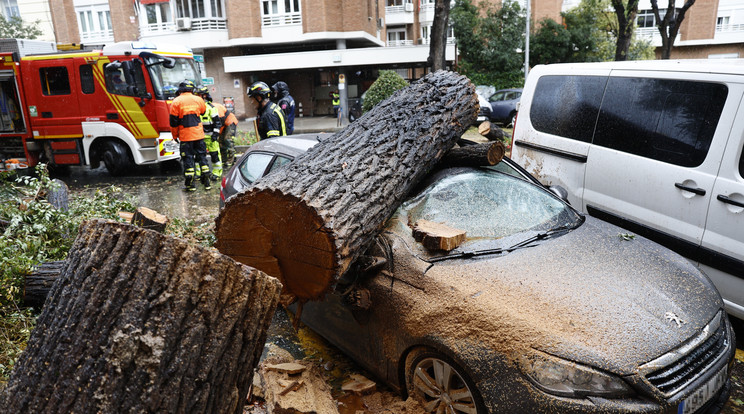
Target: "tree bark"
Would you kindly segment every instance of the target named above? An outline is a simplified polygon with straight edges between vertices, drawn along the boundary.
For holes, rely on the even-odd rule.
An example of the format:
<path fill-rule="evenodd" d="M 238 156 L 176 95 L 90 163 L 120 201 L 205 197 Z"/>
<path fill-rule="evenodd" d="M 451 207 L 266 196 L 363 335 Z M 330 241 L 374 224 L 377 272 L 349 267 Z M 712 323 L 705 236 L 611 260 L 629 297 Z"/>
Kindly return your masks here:
<path fill-rule="evenodd" d="M 281 286 L 277 280 L 240 264 L 212 250 L 190 245 L 184 241 L 130 225 L 101 220 L 84 222 L 68 257 L 64 272 L 54 285 L 29 341 L 0 397 L 0 413 L 242 413 L 254 369 L 262 352 L 267 329 L 278 301 Z"/>
<path fill-rule="evenodd" d="M 504 132 L 500 127 L 495 127 L 488 121 L 484 121 L 478 126 L 478 130 L 479 134 L 480 134 L 486 138 L 491 141 L 501 141 L 504 137 Z"/>
<path fill-rule="evenodd" d="M 60 276 L 66 263 L 65 260 L 42 263 L 36 267 L 33 272 L 25 277 L 24 286 L 24 305 L 31 307 L 42 308 L 47 297 L 54 283 Z"/>
<path fill-rule="evenodd" d="M 675 2 L 670 0 L 667 7 L 665 17 L 661 19 L 657 0 L 651 0 L 652 9 L 662 41 L 662 48 L 661 59 L 670 59 L 672 48 L 682 22 L 684 20 L 686 12 L 695 2 L 695 0 L 686 0 L 682 8 L 677 13 L 675 7 Z"/>
<path fill-rule="evenodd" d="M 410 191 L 435 165 L 475 120 L 477 103 L 474 87 L 467 78 L 452 72 L 439 71 L 428 75 L 419 81 L 398 91 L 375 107 L 362 118 L 323 141 L 282 169 L 255 182 L 253 186 L 230 198 L 216 220 L 216 247 L 223 253 L 280 279 L 286 291 L 303 300 L 322 298 L 324 294 L 362 252 Z"/>
<path fill-rule="evenodd" d="M 639 0 L 628 0 L 627 7 L 623 4 L 622 0 L 611 0 L 618 22 L 618 28 L 615 59 L 617 61 L 623 61 L 627 60 L 629 50 L 632 38 L 638 7 Z"/>
<path fill-rule="evenodd" d="M 450 0 L 435 0 L 435 12 L 430 34 L 430 43 L 429 62 L 432 72 L 446 69 L 446 49 L 448 26 L 448 20 L 450 12 Z"/>

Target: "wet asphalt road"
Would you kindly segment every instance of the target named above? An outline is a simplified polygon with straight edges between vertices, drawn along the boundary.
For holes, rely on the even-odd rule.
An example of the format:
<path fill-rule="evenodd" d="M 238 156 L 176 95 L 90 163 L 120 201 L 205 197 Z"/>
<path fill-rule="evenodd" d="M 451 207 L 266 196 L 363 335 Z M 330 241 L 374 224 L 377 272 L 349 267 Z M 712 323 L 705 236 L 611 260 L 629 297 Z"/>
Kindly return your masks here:
<path fill-rule="evenodd" d="M 147 207 L 167 216 L 194 220 L 201 223 L 209 221 L 213 222 L 219 211 L 219 183 L 213 183 L 213 189 L 206 191 L 200 185 L 197 192 L 187 193 L 182 190 L 184 182 L 180 169 L 172 165 L 171 168 L 156 165 L 134 167 L 127 175 L 119 177 L 111 177 L 104 167 L 92 171 L 87 167 L 72 167 L 67 173 L 53 176 L 67 183 L 72 194 L 91 194 L 98 190 L 114 185 L 135 197 L 137 205 Z M 270 329 L 264 355 L 279 349 L 287 352 L 297 359 L 307 358 L 313 360 L 326 369 L 329 382 L 335 390 L 339 390 L 341 381 L 351 373 L 364 373 L 337 350 L 305 328 L 295 332 L 283 310 L 278 310 Z M 737 355 L 732 374 L 733 384 L 731 397 L 721 413 L 734 414 L 744 414 L 744 343 L 744 323 L 739 321 L 735 325 L 738 345 Z"/>

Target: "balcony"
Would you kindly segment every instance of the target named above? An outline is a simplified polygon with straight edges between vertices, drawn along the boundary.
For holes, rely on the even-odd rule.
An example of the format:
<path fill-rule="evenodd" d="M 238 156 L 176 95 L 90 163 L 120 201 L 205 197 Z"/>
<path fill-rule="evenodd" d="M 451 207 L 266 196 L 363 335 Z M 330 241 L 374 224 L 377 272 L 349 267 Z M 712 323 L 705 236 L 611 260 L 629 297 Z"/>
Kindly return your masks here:
<path fill-rule="evenodd" d="M 717 24 L 716 27 L 716 31 L 717 33 L 722 32 L 730 33 L 735 32 L 744 32 L 744 24 Z"/>
<path fill-rule="evenodd" d="M 435 13 L 435 4 L 424 4 L 420 6 L 419 13 L 419 21 L 422 26 L 425 26 L 429 23 L 433 22 Z"/>
<path fill-rule="evenodd" d="M 226 23 L 226 19 L 222 18 L 195 18 L 193 19 L 188 19 L 189 25 L 182 28 L 180 31 L 193 31 L 216 30 L 227 30 Z M 162 22 L 158 23 L 148 24 L 140 27 L 140 34 L 142 37 L 169 33 L 178 32 L 179 30 L 175 22 Z"/>
<path fill-rule="evenodd" d="M 100 44 L 114 41 L 113 30 L 109 30 L 89 31 L 81 33 L 81 42 L 83 43 Z"/>
<path fill-rule="evenodd" d="M 413 40 L 397 40 L 395 41 L 387 41 L 387 47 L 412 46 L 414 44 Z"/>
<path fill-rule="evenodd" d="M 290 12 L 292 13 L 287 13 L 266 15 L 262 16 L 262 27 L 273 26 L 298 25 L 302 23 L 302 16 L 301 12 Z"/>
<path fill-rule="evenodd" d="M 413 4 L 408 2 L 407 4 L 399 6 L 385 6 L 385 23 L 388 25 L 397 25 L 412 24 L 414 23 Z"/>

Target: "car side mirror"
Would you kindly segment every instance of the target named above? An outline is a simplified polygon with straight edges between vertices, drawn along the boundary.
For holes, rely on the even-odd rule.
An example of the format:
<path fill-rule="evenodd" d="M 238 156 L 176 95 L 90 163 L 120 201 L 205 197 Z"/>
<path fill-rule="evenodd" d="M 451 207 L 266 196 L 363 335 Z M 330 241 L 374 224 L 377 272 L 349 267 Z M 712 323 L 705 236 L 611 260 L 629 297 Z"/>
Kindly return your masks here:
<path fill-rule="evenodd" d="M 553 185 L 548 187 L 549 190 L 555 195 L 562 200 L 570 204 L 569 200 L 568 199 L 568 191 L 563 187 L 559 185 Z"/>

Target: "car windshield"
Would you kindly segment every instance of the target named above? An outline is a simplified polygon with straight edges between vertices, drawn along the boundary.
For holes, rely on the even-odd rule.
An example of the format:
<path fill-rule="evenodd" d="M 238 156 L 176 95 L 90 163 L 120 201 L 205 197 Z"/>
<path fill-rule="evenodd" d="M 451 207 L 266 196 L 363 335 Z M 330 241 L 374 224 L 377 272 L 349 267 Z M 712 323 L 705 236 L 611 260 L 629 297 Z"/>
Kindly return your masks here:
<path fill-rule="evenodd" d="M 196 80 L 201 80 L 201 74 L 197 69 L 194 60 L 190 58 L 174 58 L 176 65 L 172 68 L 167 68 L 161 64 L 150 65 L 149 69 L 156 97 L 169 100 L 174 99 L 179 83 L 185 79 Z M 155 58 L 146 58 L 146 63 L 151 64 L 157 61 Z"/>
<path fill-rule="evenodd" d="M 532 231 L 544 232 L 555 229 L 572 228 L 580 224 L 581 216 L 563 202 L 542 188 L 526 181 L 500 172 L 485 169 L 481 170 L 467 169 L 438 180 L 414 197 L 403 204 L 398 212 L 410 226 L 421 220 L 425 220 L 443 224 L 456 229 L 466 231 L 466 243 L 479 240 L 497 240 L 521 233 Z"/>

